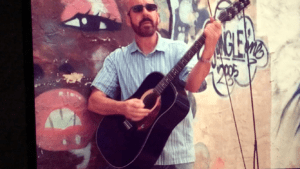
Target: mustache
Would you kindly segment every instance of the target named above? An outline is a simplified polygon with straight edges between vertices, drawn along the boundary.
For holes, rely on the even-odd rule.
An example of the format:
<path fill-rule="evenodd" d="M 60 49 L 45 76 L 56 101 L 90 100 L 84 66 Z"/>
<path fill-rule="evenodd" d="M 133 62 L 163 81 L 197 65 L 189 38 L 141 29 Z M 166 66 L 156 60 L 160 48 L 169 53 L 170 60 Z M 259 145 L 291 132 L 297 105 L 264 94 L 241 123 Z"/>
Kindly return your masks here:
<path fill-rule="evenodd" d="M 142 23 L 146 21 L 150 21 L 153 26 L 153 21 L 149 18 L 144 18 L 140 21 L 139 25 L 141 26 Z"/>

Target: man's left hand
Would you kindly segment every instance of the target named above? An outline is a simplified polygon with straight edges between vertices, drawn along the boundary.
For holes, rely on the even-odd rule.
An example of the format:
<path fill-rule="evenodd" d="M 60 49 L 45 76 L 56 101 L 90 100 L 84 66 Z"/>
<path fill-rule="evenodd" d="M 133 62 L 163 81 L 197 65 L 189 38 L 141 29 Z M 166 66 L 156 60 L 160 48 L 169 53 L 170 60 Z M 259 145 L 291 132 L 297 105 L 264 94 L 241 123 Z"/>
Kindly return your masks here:
<path fill-rule="evenodd" d="M 204 56 L 203 56 L 205 60 L 210 60 L 213 54 L 217 43 L 222 33 L 222 25 L 220 21 L 218 21 L 214 20 L 211 16 L 210 21 L 209 25 L 208 23 L 204 30 L 204 34 L 206 38 L 205 43 L 205 50 L 211 54 Z M 210 58 L 205 58 L 208 57 Z"/>

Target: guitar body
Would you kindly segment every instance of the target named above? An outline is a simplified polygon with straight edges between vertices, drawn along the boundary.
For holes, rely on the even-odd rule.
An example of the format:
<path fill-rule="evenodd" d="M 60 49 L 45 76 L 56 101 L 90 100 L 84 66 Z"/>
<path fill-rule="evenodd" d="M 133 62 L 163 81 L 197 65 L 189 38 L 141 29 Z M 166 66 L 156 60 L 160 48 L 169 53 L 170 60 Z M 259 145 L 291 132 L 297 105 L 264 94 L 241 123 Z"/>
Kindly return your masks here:
<path fill-rule="evenodd" d="M 155 119 L 150 126 L 143 130 L 139 130 L 135 126 L 134 122 L 129 122 L 134 126 L 129 129 L 124 125 L 125 117 L 120 115 L 105 116 L 102 120 L 97 131 L 97 144 L 100 151 L 104 158 L 112 167 L 126 169 L 149 169 L 154 165 L 161 153 L 173 129 L 185 118 L 189 111 L 189 102 L 186 94 L 183 88 L 177 87 L 178 85 L 170 83 L 166 88 L 161 95 L 161 106 Z M 165 76 L 160 73 L 154 72 L 148 75 L 139 88 L 129 99 L 134 98 L 140 98 L 147 91 L 155 87 L 160 81 Z"/>

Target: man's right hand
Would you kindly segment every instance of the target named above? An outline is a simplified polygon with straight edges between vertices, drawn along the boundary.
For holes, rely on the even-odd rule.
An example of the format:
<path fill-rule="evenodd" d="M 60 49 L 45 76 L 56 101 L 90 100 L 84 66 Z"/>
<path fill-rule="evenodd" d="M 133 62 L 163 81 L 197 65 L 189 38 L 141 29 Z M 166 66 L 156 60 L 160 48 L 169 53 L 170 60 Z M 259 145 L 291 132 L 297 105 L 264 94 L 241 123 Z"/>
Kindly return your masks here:
<path fill-rule="evenodd" d="M 92 92 L 90 97 L 88 101 L 88 109 L 93 112 L 103 115 L 112 115 L 116 114 L 123 115 L 128 119 L 132 120 L 133 121 L 138 121 L 142 119 L 147 116 L 151 111 L 148 109 L 144 109 L 145 106 L 142 100 L 135 98 L 123 101 L 118 101 L 108 98 L 105 93 L 95 88 Z"/>
<path fill-rule="evenodd" d="M 148 109 L 143 108 L 145 107 L 145 106 L 142 100 L 134 98 L 135 99 L 131 99 L 124 101 L 125 107 L 123 112 L 122 110 L 123 115 L 128 119 L 132 120 L 133 121 L 137 121 L 141 120 L 148 115 L 151 111 Z"/>

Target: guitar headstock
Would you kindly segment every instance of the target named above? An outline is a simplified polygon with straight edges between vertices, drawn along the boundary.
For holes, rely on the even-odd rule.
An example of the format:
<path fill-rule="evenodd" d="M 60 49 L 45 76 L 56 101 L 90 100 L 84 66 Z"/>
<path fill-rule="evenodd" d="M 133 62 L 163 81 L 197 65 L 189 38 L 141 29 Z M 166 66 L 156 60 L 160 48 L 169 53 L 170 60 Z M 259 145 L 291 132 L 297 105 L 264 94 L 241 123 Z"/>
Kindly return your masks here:
<path fill-rule="evenodd" d="M 247 7 L 250 3 L 250 1 L 248 0 L 239 0 L 239 1 L 234 3 L 229 7 L 225 9 L 220 14 L 218 18 L 221 22 L 229 21 L 235 17 L 238 13 Z"/>

